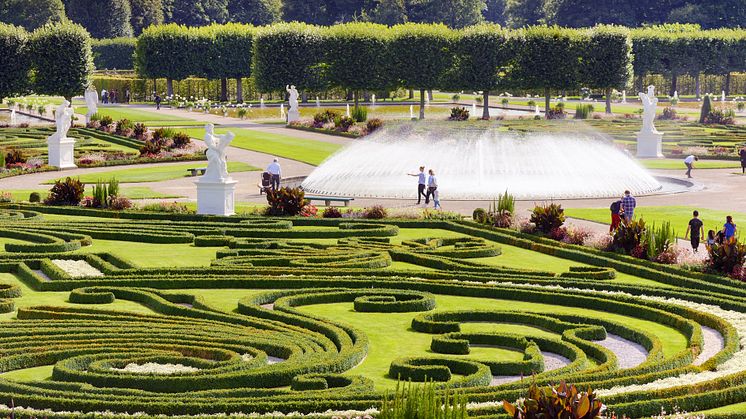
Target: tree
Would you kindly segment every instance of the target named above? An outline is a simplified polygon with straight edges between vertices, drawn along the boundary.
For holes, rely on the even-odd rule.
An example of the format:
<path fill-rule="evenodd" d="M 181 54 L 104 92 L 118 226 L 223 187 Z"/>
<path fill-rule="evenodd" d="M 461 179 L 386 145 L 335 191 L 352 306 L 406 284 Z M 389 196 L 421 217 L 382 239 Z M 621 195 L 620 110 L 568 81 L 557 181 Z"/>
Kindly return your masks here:
<path fill-rule="evenodd" d="M 333 23 L 327 12 L 327 0 L 283 0 L 283 19 L 289 22 L 296 21 L 319 25 L 324 25 Z"/>
<path fill-rule="evenodd" d="M 181 80 L 195 74 L 201 74 L 204 51 L 201 51 L 197 39 L 196 29 L 174 24 L 147 27 L 137 39 L 135 51 L 135 69 L 140 76 L 146 78 L 167 78 L 167 92 L 169 96 L 173 95 L 173 80 Z"/>
<path fill-rule="evenodd" d="M 614 24 L 628 26 L 636 26 L 635 4 L 629 0 L 547 0 L 544 5 L 545 19 L 547 23 L 568 27 L 591 27 L 597 24 Z"/>
<path fill-rule="evenodd" d="M 489 91 L 504 87 L 507 82 L 507 75 L 510 70 L 509 66 L 515 53 L 515 38 L 495 24 L 484 24 L 463 29 L 454 45 L 457 63 L 453 68 L 454 75 L 448 79 L 455 82 L 450 85 L 459 90 L 481 90 L 483 94 L 483 119 L 489 119 Z"/>
<path fill-rule="evenodd" d="M 505 12 L 506 22 L 509 27 L 518 28 L 530 25 L 535 25 L 541 23 L 544 18 L 543 5 L 545 0 L 506 0 Z"/>
<path fill-rule="evenodd" d="M 506 18 L 505 14 L 506 4 L 506 0 L 486 0 L 486 8 L 483 13 L 485 21 L 502 25 L 506 25 Z"/>
<path fill-rule="evenodd" d="M 387 27 L 378 24 L 366 23 L 349 23 L 330 27 L 324 31 L 324 43 L 326 55 L 327 74 L 330 81 L 333 85 L 354 91 L 355 106 L 358 107 L 359 90 L 382 90 L 392 86 L 391 70 L 389 54 L 389 32 Z"/>
<path fill-rule="evenodd" d="M 164 21 L 164 14 L 162 0 L 130 0 L 131 8 L 131 20 L 130 20 L 134 35 L 139 35 L 142 31 L 144 29 L 152 25 L 161 25 Z"/>
<path fill-rule="evenodd" d="M 485 0 L 418 0 L 412 2 L 408 13 L 409 21 L 423 23 L 442 23 L 451 28 L 461 28 L 477 24 L 485 21 L 482 13 L 486 8 Z"/>
<path fill-rule="evenodd" d="M 93 70 L 93 66 L 90 35 L 82 26 L 69 22 L 59 23 L 60 24 L 46 25 L 33 32 L 30 39 L 30 54 L 32 58 L 32 64 L 35 70 L 33 83 L 34 91 L 40 94 L 59 95 L 71 100 L 73 96 L 82 94 L 84 90 L 88 87 Z"/>
<path fill-rule="evenodd" d="M 62 21 L 65 17 L 65 12 L 62 0 L 0 0 L 0 22 L 21 26 L 27 30 L 32 31 L 48 23 L 53 23 Z"/>
<path fill-rule="evenodd" d="M 581 82 L 592 88 L 604 89 L 606 99 L 606 113 L 611 114 L 611 97 L 612 89 L 622 90 L 626 87 L 632 76 L 632 58 L 631 54 L 632 44 L 629 32 L 626 28 L 610 26 L 597 26 L 592 29 L 587 30 L 587 35 L 582 39 L 581 56 L 582 64 L 581 73 Z"/>
<path fill-rule="evenodd" d="M 198 44 L 205 57 L 197 60 L 202 63 L 201 72 L 193 75 L 200 75 L 210 79 L 221 79 L 221 101 L 227 101 L 227 78 L 235 78 L 237 82 L 237 99 L 239 103 L 243 101 L 242 78 L 251 77 L 252 49 L 253 39 L 255 30 L 252 26 L 241 24 L 232 23 L 224 25 L 213 25 L 197 29 Z"/>
<path fill-rule="evenodd" d="M 203 26 L 215 23 L 224 23 L 228 21 L 228 0 L 170 0 L 169 10 L 170 14 L 167 21 L 187 26 Z"/>
<path fill-rule="evenodd" d="M 320 27 L 297 22 L 274 24 L 258 30 L 255 36 L 253 56 L 253 73 L 258 90 L 263 92 L 284 91 L 287 84 L 297 85 L 298 90 L 311 91 L 323 90 L 327 85 L 323 64 L 324 48 L 322 36 Z"/>
<path fill-rule="evenodd" d="M 92 37 L 100 39 L 104 38 L 131 37 L 133 33 L 130 22 L 131 16 L 131 9 L 129 0 L 66 0 L 65 6 L 67 15 L 73 22 L 78 23 L 85 27 Z"/>
<path fill-rule="evenodd" d="M 282 17 L 282 4 L 281 0 L 229 0 L 228 5 L 228 11 L 231 21 L 235 22 L 244 23 L 255 25 L 264 25 L 274 23 L 280 21 Z"/>
<path fill-rule="evenodd" d="M 420 89 L 420 119 L 424 119 L 425 90 L 436 88 L 442 82 L 446 72 L 453 65 L 453 57 L 451 51 L 454 35 L 452 31 L 442 24 L 413 24 L 409 23 L 395 26 L 391 29 L 392 33 L 391 47 L 392 55 L 392 64 L 395 76 L 404 87 Z"/>
<path fill-rule="evenodd" d="M 408 19 L 406 6 L 404 0 L 380 0 L 371 13 L 371 19 L 373 22 L 390 26 L 407 22 Z"/>
<path fill-rule="evenodd" d="M 551 89 L 569 89 L 576 88 L 579 83 L 579 72 L 581 64 L 580 51 L 580 34 L 579 30 L 542 26 L 535 26 L 523 30 L 522 47 L 516 58 L 517 60 L 514 73 L 521 86 L 527 89 L 543 88 L 545 95 L 545 110 L 549 116 Z"/>
<path fill-rule="evenodd" d="M 31 68 L 31 63 L 30 56 L 27 50 L 28 46 L 28 33 L 23 29 L 17 26 L 4 24 L 0 23 L 0 51 L 3 51 L 3 58 L 0 62 L 0 93 L 0 102 L 4 98 L 22 94 L 26 92 L 28 85 Z"/>
<path fill-rule="evenodd" d="M 125 70 L 129 70 L 134 69 L 134 63 L 133 59 L 136 42 L 136 38 L 116 38 L 112 39 L 94 40 L 92 44 L 93 59 L 96 70 L 106 69 L 110 70 L 114 69 Z"/>

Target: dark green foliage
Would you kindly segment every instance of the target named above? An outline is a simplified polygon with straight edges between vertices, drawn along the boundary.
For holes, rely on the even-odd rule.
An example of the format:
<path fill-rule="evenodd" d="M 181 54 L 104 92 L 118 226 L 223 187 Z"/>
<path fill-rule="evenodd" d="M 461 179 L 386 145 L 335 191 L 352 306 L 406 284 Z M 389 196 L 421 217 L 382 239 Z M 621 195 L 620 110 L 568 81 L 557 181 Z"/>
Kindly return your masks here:
<path fill-rule="evenodd" d="M 65 3 L 66 14 L 72 21 L 81 25 L 86 28 L 93 38 L 101 39 L 105 38 L 128 37 L 133 36 L 132 27 L 130 23 L 131 15 L 131 8 L 129 0 L 66 0 Z"/>
<path fill-rule="evenodd" d="M 45 200 L 45 204 L 50 205 L 68 205 L 77 206 L 83 198 L 84 190 L 84 186 L 79 179 L 73 179 L 68 177 L 64 180 L 57 180 L 50 190 L 50 194 Z"/>
<path fill-rule="evenodd" d="M 643 250 L 644 239 L 646 227 L 643 219 L 633 220 L 626 223 L 621 223 L 618 229 L 614 232 L 612 244 L 613 249 L 620 250 L 629 255 L 636 253 L 640 255 Z"/>
<path fill-rule="evenodd" d="M 345 114 L 341 116 L 337 117 L 334 121 L 336 129 L 343 132 L 347 132 L 355 123 L 355 119 L 351 117 L 347 117 Z"/>
<path fill-rule="evenodd" d="M 391 55 L 389 48 L 390 31 L 384 26 L 370 23 L 350 23 L 332 26 L 323 31 L 325 59 L 329 81 L 336 86 L 355 91 L 356 99 L 359 90 L 382 90 L 392 87 L 395 83 L 392 78 Z"/>
<path fill-rule="evenodd" d="M 170 3 L 166 21 L 172 23 L 188 26 L 203 26 L 215 23 L 223 23 L 227 22 L 229 18 L 228 9 L 228 0 L 169 0 Z"/>
<path fill-rule="evenodd" d="M 293 21 L 321 25 L 332 24 L 335 20 L 329 14 L 332 10 L 327 10 L 329 2 L 324 0 L 283 0 L 283 20 L 293 22 Z"/>
<path fill-rule="evenodd" d="M 381 128 L 384 124 L 383 120 L 382 120 L 378 118 L 375 118 L 368 120 L 366 126 L 368 133 L 371 133 Z"/>
<path fill-rule="evenodd" d="M 164 23 L 164 14 L 163 5 L 161 0 L 129 0 L 131 7 L 131 18 L 130 22 L 135 36 L 139 35 L 144 29 L 152 25 L 158 25 Z"/>
<path fill-rule="evenodd" d="M 702 123 L 706 123 L 708 117 L 712 110 L 712 103 L 711 96 L 709 95 L 705 95 L 701 108 L 699 122 Z"/>
<path fill-rule="evenodd" d="M 65 17 L 65 12 L 62 0 L 0 0 L 0 22 L 2 22 L 23 27 L 27 30 L 31 31 L 48 23 L 54 23 L 61 22 Z"/>
<path fill-rule="evenodd" d="M 456 393 L 449 389 L 445 392 L 438 392 L 435 385 L 431 383 L 420 385 L 399 382 L 392 397 L 387 391 L 378 418 L 383 419 L 463 419 L 468 418 L 468 413 L 466 408 L 468 401 L 466 396 Z"/>
<path fill-rule="evenodd" d="M 0 23 L 0 48 L 3 58 L 0 63 L 0 100 L 4 98 L 23 94 L 28 87 L 28 83 L 31 69 L 31 62 L 28 50 L 28 34 L 24 29 L 17 27 Z"/>
<path fill-rule="evenodd" d="M 565 218 L 564 211 L 560 204 L 550 203 L 551 204 L 537 205 L 534 209 L 530 218 L 530 222 L 536 225 L 537 230 L 542 233 L 548 234 L 554 230 L 560 228 L 564 224 Z"/>
<path fill-rule="evenodd" d="M 323 219 L 324 218 L 340 218 L 343 216 L 342 215 L 339 209 L 335 207 L 331 206 L 325 208 L 322 214 Z"/>
<path fill-rule="evenodd" d="M 704 123 L 709 124 L 731 125 L 735 124 L 735 112 L 731 109 L 726 109 L 718 108 L 710 111 L 705 118 Z"/>
<path fill-rule="evenodd" d="M 580 78 L 583 85 L 593 89 L 600 89 L 606 94 L 606 112 L 611 114 L 611 95 L 612 89 L 625 90 L 633 75 L 632 56 L 632 43 L 629 31 L 625 28 L 609 26 L 598 26 L 588 30 L 588 34 L 581 39 L 581 56 L 582 64 Z"/>
<path fill-rule="evenodd" d="M 351 117 L 357 122 L 364 122 L 367 120 L 367 116 L 368 112 L 366 107 L 358 106 L 353 109 L 351 113 Z"/>
<path fill-rule="evenodd" d="M 487 213 L 486 209 L 481 208 L 477 208 L 473 211 L 472 215 L 472 219 L 477 222 L 480 223 L 484 223 L 486 219 Z"/>
<path fill-rule="evenodd" d="M 329 109 L 327 109 L 322 112 L 319 112 L 314 115 L 314 122 L 317 123 L 323 124 L 336 121 L 334 120 L 341 116 L 336 112 Z"/>
<path fill-rule="evenodd" d="M 322 63 L 325 51 L 321 29 L 317 27 L 301 23 L 281 23 L 263 28 L 256 33 L 254 42 L 253 71 L 257 89 L 262 92 L 277 91 L 284 91 L 287 84 L 294 84 L 299 91 L 308 90 L 320 90 L 325 86 L 324 67 Z"/>
<path fill-rule="evenodd" d="M 539 24 L 544 19 L 544 12 L 543 10 L 544 0 L 506 0 L 505 12 L 506 22 L 509 27 L 516 28 Z"/>
<path fill-rule="evenodd" d="M 504 26 L 506 23 L 506 18 L 505 11 L 507 0 L 486 0 L 486 8 L 483 12 L 483 14 L 485 21 L 498 24 Z"/>
<path fill-rule="evenodd" d="M 455 108 L 451 108 L 451 112 L 449 118 L 447 119 L 454 121 L 464 121 L 469 119 L 470 114 L 468 110 L 464 107 L 453 107 Z"/>
<path fill-rule="evenodd" d="M 23 153 L 21 149 L 10 149 L 4 156 L 5 165 L 9 166 L 15 164 L 22 163 L 26 163 L 26 158 Z"/>
<path fill-rule="evenodd" d="M 41 202 L 41 195 L 37 192 L 32 192 L 29 197 L 29 202 L 33 203 L 37 203 Z"/>
<path fill-rule="evenodd" d="M 192 56 L 192 62 L 201 63 L 201 68 L 191 75 L 202 76 L 213 79 L 250 77 L 251 73 L 252 55 L 252 46 L 255 30 L 251 25 L 233 24 L 213 25 L 196 29 L 197 43 L 200 47 L 195 51 L 203 56 Z"/>
<path fill-rule="evenodd" d="M 90 36 L 82 26 L 68 22 L 52 25 L 48 25 L 36 30 L 31 36 L 30 51 L 35 72 L 34 83 L 34 91 L 39 94 L 60 95 L 69 98 L 81 94 L 89 84 L 89 78 L 93 70 L 93 65 Z"/>
<path fill-rule="evenodd" d="M 574 119 L 587 119 L 593 115 L 594 107 L 592 104 L 577 104 L 575 110 Z"/>
<path fill-rule="evenodd" d="M 204 53 L 204 45 L 200 45 L 197 41 L 197 29 L 171 24 L 146 28 L 138 38 L 135 50 L 135 67 L 139 75 L 146 78 L 164 78 L 176 80 L 180 80 L 195 74 L 201 74 L 203 70 L 203 61 L 199 59 L 200 53 Z"/>
<path fill-rule="evenodd" d="M 370 12 L 372 21 L 384 25 L 391 26 L 404 23 L 408 20 L 407 13 L 407 9 L 404 0 L 379 0 L 377 3 L 375 8 Z"/>
<path fill-rule="evenodd" d="M 462 28 L 478 24 L 484 21 L 483 12 L 486 8 L 485 0 L 424 0 L 409 2 L 409 6 L 408 15 L 409 21 L 419 23 L 433 23 L 444 24 L 451 28 Z"/>
<path fill-rule="evenodd" d="M 308 204 L 308 201 L 304 199 L 305 194 L 303 190 L 299 188 L 294 188 L 285 187 L 275 190 L 271 190 L 267 191 L 267 201 L 269 206 L 268 211 L 268 215 L 277 216 L 293 216 L 298 215 L 303 207 Z"/>
<path fill-rule="evenodd" d="M 114 39 L 93 40 L 92 45 L 93 60 L 96 70 L 102 70 L 106 69 L 129 70 L 134 69 L 134 52 L 136 43 L 136 39 L 132 38 L 116 38 Z"/>
<path fill-rule="evenodd" d="M 187 134 L 180 132 L 176 134 L 175 134 L 172 139 L 174 148 L 183 148 L 187 146 L 191 143 L 191 138 Z"/>
<path fill-rule="evenodd" d="M 279 0 L 228 0 L 228 10 L 230 21 L 255 25 L 266 25 L 280 21 L 282 17 L 282 2 Z"/>
<path fill-rule="evenodd" d="M 544 4 L 545 22 L 565 27 L 592 27 L 598 24 L 612 24 L 632 27 L 637 26 L 636 11 L 636 5 L 628 0 L 549 0 Z"/>

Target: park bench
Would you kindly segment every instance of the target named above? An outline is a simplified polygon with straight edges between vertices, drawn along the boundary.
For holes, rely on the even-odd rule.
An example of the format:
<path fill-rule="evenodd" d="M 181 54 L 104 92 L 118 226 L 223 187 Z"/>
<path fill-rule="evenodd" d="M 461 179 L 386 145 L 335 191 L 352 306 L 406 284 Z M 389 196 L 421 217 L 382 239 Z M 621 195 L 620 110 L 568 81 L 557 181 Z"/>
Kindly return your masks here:
<path fill-rule="evenodd" d="M 324 201 L 325 206 L 331 206 L 331 202 L 342 202 L 346 208 L 348 207 L 350 202 L 354 200 L 354 198 L 346 197 L 334 197 L 314 196 L 310 196 L 306 195 L 304 199 L 311 201 Z"/>
<path fill-rule="evenodd" d="M 191 173 L 189 175 L 193 177 L 199 175 L 204 175 L 206 171 L 206 168 L 190 168 L 186 170 Z"/>

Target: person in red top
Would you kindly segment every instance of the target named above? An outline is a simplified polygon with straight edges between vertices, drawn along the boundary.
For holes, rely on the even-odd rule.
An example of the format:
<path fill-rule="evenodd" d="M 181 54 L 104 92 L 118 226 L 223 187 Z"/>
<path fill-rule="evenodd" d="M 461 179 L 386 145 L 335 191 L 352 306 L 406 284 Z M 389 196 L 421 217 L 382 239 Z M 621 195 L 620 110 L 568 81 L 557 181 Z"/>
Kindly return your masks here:
<path fill-rule="evenodd" d="M 622 204 L 621 200 L 617 200 L 612 203 L 610 207 L 611 215 L 610 234 L 617 230 L 621 222 L 621 217 L 620 213 L 622 208 L 621 206 Z"/>

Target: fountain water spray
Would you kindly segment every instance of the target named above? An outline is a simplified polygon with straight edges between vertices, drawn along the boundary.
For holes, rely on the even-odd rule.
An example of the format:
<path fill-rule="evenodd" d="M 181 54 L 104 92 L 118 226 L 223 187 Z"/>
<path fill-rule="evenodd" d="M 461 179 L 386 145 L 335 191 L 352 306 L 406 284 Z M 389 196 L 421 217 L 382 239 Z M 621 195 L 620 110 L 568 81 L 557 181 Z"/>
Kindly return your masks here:
<path fill-rule="evenodd" d="M 16 111 L 17 110 L 13 109 L 11 111 L 10 121 L 10 125 L 16 125 L 17 118 L 16 115 Z"/>
<path fill-rule="evenodd" d="M 626 98 L 626 91 L 625 89 L 622 93 L 622 101 L 621 103 L 625 104 L 627 103 Z"/>
<path fill-rule="evenodd" d="M 539 105 L 534 105 L 534 115 L 540 116 L 541 115 Z"/>
<path fill-rule="evenodd" d="M 349 117 L 351 116 L 350 109 L 350 108 L 349 104 L 346 104 L 346 116 Z"/>
<path fill-rule="evenodd" d="M 415 118 L 414 113 L 414 109 L 413 105 L 410 105 L 409 109 L 410 115 L 410 119 L 414 119 Z"/>
<path fill-rule="evenodd" d="M 477 113 L 476 103 L 472 103 L 472 110 L 471 108 L 472 117 L 476 117 Z"/>
<path fill-rule="evenodd" d="M 264 109 L 263 108 L 265 107 L 264 100 L 263 98 L 260 98 L 260 108 Z"/>
<path fill-rule="evenodd" d="M 444 199 L 476 200 L 491 200 L 507 190 L 519 199 L 553 199 L 619 197 L 627 189 L 638 195 L 649 194 L 662 189 L 662 185 L 624 152 L 607 140 L 590 135 L 573 133 L 561 134 L 513 134 L 491 129 L 457 129 L 436 125 L 405 124 L 384 129 L 339 151 L 324 162 L 301 184 L 306 193 L 336 196 L 409 199 L 415 197 L 416 188 L 407 174 L 424 163 L 438 175 L 440 193 Z"/>
<path fill-rule="evenodd" d="M 724 102 L 726 101 L 726 95 L 724 90 L 722 90 L 721 93 L 721 101 Z"/>
<path fill-rule="evenodd" d="M 285 111 L 284 104 L 280 104 L 280 118 L 284 120 L 285 118 L 286 120 L 286 115 Z"/>
<path fill-rule="evenodd" d="M 316 106 L 317 108 L 320 107 L 320 101 L 318 96 L 316 96 Z"/>
<path fill-rule="evenodd" d="M 376 104 L 376 95 L 374 94 L 372 94 L 371 99 L 372 106 L 375 106 Z"/>

